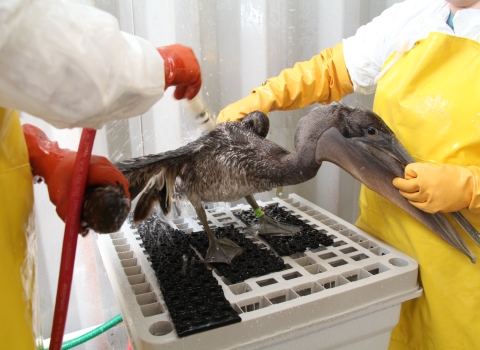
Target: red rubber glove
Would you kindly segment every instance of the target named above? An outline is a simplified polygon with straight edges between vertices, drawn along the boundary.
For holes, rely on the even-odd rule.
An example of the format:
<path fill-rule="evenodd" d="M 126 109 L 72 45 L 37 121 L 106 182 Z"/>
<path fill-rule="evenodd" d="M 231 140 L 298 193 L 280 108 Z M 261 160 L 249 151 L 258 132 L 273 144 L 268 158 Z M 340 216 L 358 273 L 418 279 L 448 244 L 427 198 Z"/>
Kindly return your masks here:
<path fill-rule="evenodd" d="M 63 149 L 59 147 L 57 142 L 52 142 L 41 129 L 29 124 L 24 124 L 22 127 L 27 145 L 32 172 L 34 176 L 41 176 L 48 186 L 49 196 L 51 201 L 56 207 L 56 211 L 60 218 L 64 221 L 67 213 L 69 194 L 69 190 L 76 156 L 76 152 L 67 149 Z M 129 199 L 129 183 L 123 174 L 105 157 L 92 155 L 87 179 L 86 188 L 93 186 L 101 186 L 112 185 L 116 187 L 123 186 L 123 190 Z M 79 233 L 85 231 L 79 227 Z"/>
<path fill-rule="evenodd" d="M 156 48 L 164 60 L 165 72 L 165 90 L 171 86 L 177 86 L 174 93 L 174 97 L 179 100 L 184 98 L 193 99 L 198 93 L 201 87 L 202 81 L 200 67 L 198 62 L 192 50 L 189 48 L 182 45 L 176 44 L 174 45 L 167 46 Z"/>

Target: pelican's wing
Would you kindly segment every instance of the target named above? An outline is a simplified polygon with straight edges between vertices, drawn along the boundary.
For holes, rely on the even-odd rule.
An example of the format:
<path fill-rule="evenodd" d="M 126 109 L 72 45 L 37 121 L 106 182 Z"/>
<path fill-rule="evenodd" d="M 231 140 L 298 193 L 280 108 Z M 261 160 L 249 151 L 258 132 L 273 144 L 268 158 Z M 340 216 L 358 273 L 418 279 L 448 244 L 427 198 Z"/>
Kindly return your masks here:
<path fill-rule="evenodd" d="M 115 163 L 115 165 L 126 177 L 130 184 L 129 190 L 130 192 L 132 201 L 145 189 L 136 206 L 134 212 L 134 222 L 138 222 L 146 219 L 151 213 L 155 204 L 159 203 L 164 215 L 168 214 L 170 210 L 173 197 L 173 190 L 176 179 L 188 168 L 197 153 L 203 148 L 201 138 L 196 141 L 172 151 L 130 159 Z"/>

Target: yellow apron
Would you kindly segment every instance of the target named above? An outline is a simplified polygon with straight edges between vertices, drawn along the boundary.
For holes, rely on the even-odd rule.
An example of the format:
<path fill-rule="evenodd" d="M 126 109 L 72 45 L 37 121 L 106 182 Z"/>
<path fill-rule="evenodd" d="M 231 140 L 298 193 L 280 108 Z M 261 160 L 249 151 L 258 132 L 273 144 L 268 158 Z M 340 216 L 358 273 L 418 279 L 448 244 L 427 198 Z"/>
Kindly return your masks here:
<path fill-rule="evenodd" d="M 416 161 L 480 166 L 480 44 L 472 40 L 432 32 L 426 39 L 421 41 L 393 65 L 379 81 L 373 110 L 384 119 Z M 392 332 L 390 349 L 480 349 L 480 263 L 473 264 L 463 255 L 400 209 L 385 199 L 362 186 L 360 202 L 361 215 L 355 225 L 419 261 L 419 277 L 425 293 L 420 297 L 403 304 L 399 323 Z M 455 225 L 474 254 L 480 260 L 480 249 Z M 480 217 L 464 210 L 463 214 L 480 231 Z"/>
<path fill-rule="evenodd" d="M 35 277 L 34 253 L 35 242 L 31 216 L 33 205 L 33 193 L 32 178 L 26 145 L 17 112 L 0 107 L 0 231 L 0 255 L 1 259 L 0 270 L 0 308 L 1 312 L 0 327 L 0 348 L 5 349 L 35 349 L 33 316 Z"/>

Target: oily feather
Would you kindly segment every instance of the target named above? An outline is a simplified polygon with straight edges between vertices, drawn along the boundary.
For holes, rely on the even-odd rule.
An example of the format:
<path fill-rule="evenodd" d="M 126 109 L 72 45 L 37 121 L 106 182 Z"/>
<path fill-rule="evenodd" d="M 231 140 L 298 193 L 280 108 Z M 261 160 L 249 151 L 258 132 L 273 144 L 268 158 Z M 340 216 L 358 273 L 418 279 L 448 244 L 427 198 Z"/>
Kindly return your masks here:
<path fill-rule="evenodd" d="M 124 173 L 130 183 L 130 192 L 133 199 L 145 189 L 137 204 L 134 214 L 134 221 L 140 221 L 148 217 L 157 202 L 165 214 L 169 214 L 173 197 L 187 197 L 193 204 L 202 201 L 234 201 L 259 190 L 267 191 L 278 185 L 279 179 L 272 178 L 271 168 L 262 159 L 285 156 L 288 152 L 280 147 L 265 147 L 264 138 L 268 130 L 268 119 L 265 115 L 266 125 L 253 122 L 250 117 L 243 123 L 227 123 L 219 125 L 209 134 L 178 149 L 154 155 L 150 155 L 116 163 L 117 167 Z M 253 177 L 251 171 L 254 166 L 256 170 Z"/>

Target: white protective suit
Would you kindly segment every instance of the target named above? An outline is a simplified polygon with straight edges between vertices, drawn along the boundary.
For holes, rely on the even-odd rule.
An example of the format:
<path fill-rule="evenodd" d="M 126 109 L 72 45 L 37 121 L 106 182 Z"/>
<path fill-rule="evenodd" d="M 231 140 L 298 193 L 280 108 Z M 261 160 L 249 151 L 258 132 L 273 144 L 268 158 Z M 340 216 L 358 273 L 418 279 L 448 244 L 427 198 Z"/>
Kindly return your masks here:
<path fill-rule="evenodd" d="M 42 119 L 59 128 L 83 126 L 97 129 L 102 127 L 107 121 L 132 117 L 144 113 L 163 96 L 165 80 L 163 59 L 152 44 L 141 38 L 119 31 L 118 22 L 114 16 L 90 6 L 63 2 L 55 0 L 0 0 L 0 106 L 19 109 Z M 50 79 L 53 71 L 59 78 L 55 80 Z M 72 65 L 78 69 L 72 70 Z"/>
<path fill-rule="evenodd" d="M 464 9 L 457 11 L 453 19 L 455 31 L 446 23 L 450 10 L 450 4 L 444 0 L 409 0 L 393 5 L 369 23 L 359 28 L 354 36 L 348 38 L 343 41 L 344 58 L 355 92 L 366 94 L 374 93 L 377 82 L 390 67 L 405 53 L 412 49 L 419 40 L 427 38 L 431 32 L 435 32 L 467 38 L 480 42 L 480 9 Z M 384 63 L 395 52 L 396 57 L 382 70 Z"/>
<path fill-rule="evenodd" d="M 0 309 L 3 317 L 0 323 L 0 343 L 4 349 L 35 349 L 35 336 L 40 336 L 35 304 L 35 233 L 32 226 L 33 184 L 27 148 L 16 108 L 40 118 L 59 128 L 86 127 L 99 129 L 108 121 L 136 116 L 145 112 L 163 96 L 165 81 L 163 59 L 154 46 L 145 40 L 119 31 L 117 20 L 109 14 L 92 7 L 52 0 L 0 0 L 0 192 L 0 253 L 2 260 L 0 267 Z"/>

